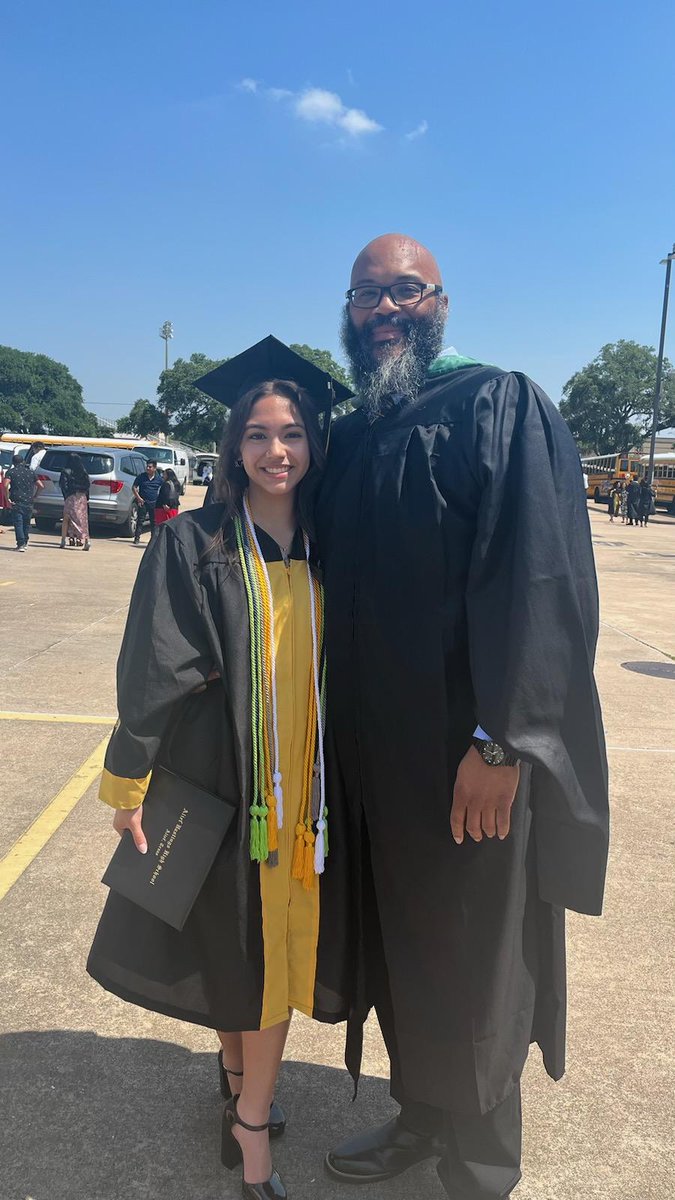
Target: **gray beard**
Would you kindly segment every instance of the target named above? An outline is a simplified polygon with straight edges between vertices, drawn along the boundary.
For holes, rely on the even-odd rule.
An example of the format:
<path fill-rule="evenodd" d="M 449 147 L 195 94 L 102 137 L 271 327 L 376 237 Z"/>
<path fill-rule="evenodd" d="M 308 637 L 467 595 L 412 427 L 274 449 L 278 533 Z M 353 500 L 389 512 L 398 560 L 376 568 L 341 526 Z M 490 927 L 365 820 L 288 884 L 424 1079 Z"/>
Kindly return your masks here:
<path fill-rule="evenodd" d="M 377 419 L 389 408 L 391 395 L 405 395 L 410 401 L 416 398 L 424 384 L 429 367 L 442 349 L 446 315 L 445 310 L 439 306 L 432 315 L 415 321 L 395 316 L 387 318 L 387 324 L 401 327 L 405 340 L 403 349 L 399 354 L 384 352 L 379 360 L 374 359 L 368 341 L 354 328 L 347 305 L 343 311 L 341 327 L 341 340 L 362 405 L 370 421 Z"/>

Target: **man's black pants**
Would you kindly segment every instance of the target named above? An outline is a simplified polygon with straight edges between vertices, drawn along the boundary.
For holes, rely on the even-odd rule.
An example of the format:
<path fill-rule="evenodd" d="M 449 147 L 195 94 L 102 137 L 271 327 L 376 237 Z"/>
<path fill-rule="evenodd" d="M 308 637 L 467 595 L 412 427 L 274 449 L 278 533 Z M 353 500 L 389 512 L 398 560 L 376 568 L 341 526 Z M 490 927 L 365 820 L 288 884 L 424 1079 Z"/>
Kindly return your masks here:
<path fill-rule="evenodd" d="M 391 995 L 370 867 L 367 861 L 364 873 L 364 890 L 373 890 L 367 901 L 366 911 L 374 918 L 366 936 L 366 957 L 373 987 L 376 1012 L 390 1059 L 391 1073 L 391 1095 L 401 1106 L 401 1121 L 410 1129 L 445 1143 L 446 1151 L 438 1166 L 438 1172 L 447 1193 L 456 1200 L 500 1200 L 508 1195 L 520 1179 L 522 1126 L 520 1088 L 516 1087 L 502 1103 L 482 1116 L 459 1116 L 408 1098 L 402 1082 Z"/>
<path fill-rule="evenodd" d="M 148 517 L 150 525 L 150 533 L 152 538 L 155 531 L 155 511 L 156 505 L 146 501 L 144 506 L 138 506 L 138 513 L 136 531 L 134 540 L 139 542 L 144 520 Z"/>

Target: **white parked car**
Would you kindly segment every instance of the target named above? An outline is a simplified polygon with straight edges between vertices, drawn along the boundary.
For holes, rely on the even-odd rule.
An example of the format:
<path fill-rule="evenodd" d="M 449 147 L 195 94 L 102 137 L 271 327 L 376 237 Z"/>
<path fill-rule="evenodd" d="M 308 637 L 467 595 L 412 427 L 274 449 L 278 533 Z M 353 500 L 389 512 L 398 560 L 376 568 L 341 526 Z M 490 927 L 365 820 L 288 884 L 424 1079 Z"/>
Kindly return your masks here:
<path fill-rule="evenodd" d="M 173 469 L 179 482 L 181 494 L 184 494 L 186 485 L 189 481 L 189 473 L 188 454 L 186 448 L 163 445 L 152 445 L 140 443 L 134 446 L 134 453 L 141 453 L 146 460 L 152 459 L 156 460 L 159 472 L 168 467 Z"/>

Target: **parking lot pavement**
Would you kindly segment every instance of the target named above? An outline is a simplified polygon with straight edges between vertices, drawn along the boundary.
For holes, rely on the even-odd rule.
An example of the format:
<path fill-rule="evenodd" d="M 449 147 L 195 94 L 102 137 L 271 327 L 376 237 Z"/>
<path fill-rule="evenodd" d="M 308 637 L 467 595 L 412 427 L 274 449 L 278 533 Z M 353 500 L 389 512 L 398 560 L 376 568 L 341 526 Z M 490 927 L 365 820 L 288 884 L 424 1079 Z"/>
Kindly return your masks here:
<path fill-rule="evenodd" d="M 2 655 L 0 845 L 0 995 L 0 1200 L 227 1200 L 240 1194 L 239 1176 L 224 1173 L 217 1162 L 220 1112 L 213 1034 L 137 1009 L 106 994 L 86 976 L 83 965 L 105 894 L 99 880 L 115 843 L 109 812 L 96 799 L 96 756 L 115 716 L 114 667 L 131 588 L 142 552 L 123 539 L 94 535 L 92 552 L 57 551 L 58 536 L 35 533 L 27 555 L 12 553 L 13 536 L 8 530 L 0 538 L 0 647 Z M 556 1086 L 546 1077 L 534 1050 L 527 1067 L 524 1087 L 525 1157 L 519 1200 L 666 1200 L 675 1187 L 672 1148 L 673 1003 L 672 808 L 675 785 L 675 520 L 660 516 L 645 530 L 609 524 L 605 509 L 590 508 L 601 588 L 602 628 L 597 665 L 612 768 L 613 842 L 605 916 L 600 920 L 569 916 L 569 1044 L 567 1076 Z M 326 1148 L 345 1133 L 388 1118 L 394 1109 L 387 1095 L 386 1058 L 375 1022 L 368 1027 L 363 1080 L 356 1105 L 341 1064 L 343 1030 L 295 1018 L 278 1092 L 290 1118 L 287 1133 L 273 1153 L 294 1198 L 336 1198 L 346 1192 L 323 1176 L 321 1162 Z M 401 1200 L 443 1200 L 434 1167 L 430 1163 L 390 1183 L 365 1189 L 364 1195 Z M 200 504 L 203 491 L 192 487 L 186 504 Z"/>

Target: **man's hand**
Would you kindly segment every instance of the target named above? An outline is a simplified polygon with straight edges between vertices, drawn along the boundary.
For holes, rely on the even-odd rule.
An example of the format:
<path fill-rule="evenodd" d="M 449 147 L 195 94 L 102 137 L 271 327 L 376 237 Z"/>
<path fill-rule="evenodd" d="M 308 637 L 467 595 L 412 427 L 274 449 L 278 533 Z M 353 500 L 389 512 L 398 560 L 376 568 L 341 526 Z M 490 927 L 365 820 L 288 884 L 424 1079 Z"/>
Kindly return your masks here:
<path fill-rule="evenodd" d="M 120 836 L 126 829 L 130 830 L 135 845 L 139 852 L 145 854 L 147 850 L 147 843 L 142 828 L 142 822 L 143 804 L 133 809 L 119 809 L 115 811 L 113 826 Z"/>
<path fill-rule="evenodd" d="M 519 781 L 519 767 L 497 766 L 493 767 L 486 764 L 475 747 L 471 746 L 459 765 L 454 788 L 450 821 L 453 838 L 458 844 L 463 842 L 465 831 L 478 843 L 484 836 L 491 838 L 497 835 L 501 841 L 509 834 L 511 808 Z"/>

